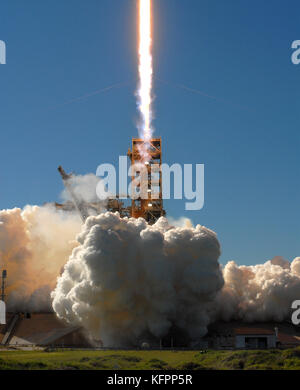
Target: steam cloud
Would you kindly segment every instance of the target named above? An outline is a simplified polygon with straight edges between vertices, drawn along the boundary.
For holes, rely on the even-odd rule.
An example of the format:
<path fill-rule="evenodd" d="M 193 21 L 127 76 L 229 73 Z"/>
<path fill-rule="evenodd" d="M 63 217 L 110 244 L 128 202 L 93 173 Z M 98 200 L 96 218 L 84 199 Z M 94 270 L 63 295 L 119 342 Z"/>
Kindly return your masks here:
<path fill-rule="evenodd" d="M 209 320 L 207 312 L 209 303 L 215 299 L 217 292 L 223 287 L 223 279 L 218 260 L 221 251 L 215 233 L 199 225 L 195 228 L 171 228 L 166 219 L 162 218 L 153 226 L 148 225 L 143 219 L 120 218 L 118 214 L 108 212 L 96 217 L 89 217 L 78 239 L 80 244 L 73 252 L 53 293 L 53 308 L 60 318 L 86 327 L 95 339 L 101 338 L 106 345 L 133 345 L 142 334 L 150 334 L 158 338 L 164 336 L 173 325 L 185 331 L 191 339 L 204 336 Z"/>
<path fill-rule="evenodd" d="M 106 190 L 105 186 L 100 178 L 93 174 L 87 174 L 85 175 L 73 175 L 68 179 L 68 183 L 74 195 L 79 203 L 84 204 L 88 215 L 97 215 L 101 212 L 105 212 L 109 196 L 109 194 Z M 61 197 L 63 201 L 73 203 L 72 197 L 66 187 L 61 193 Z"/>
<path fill-rule="evenodd" d="M 85 175 L 73 175 L 68 180 L 77 199 L 82 202 L 99 202 L 99 198 L 97 196 L 96 190 L 97 186 L 101 180 L 100 178 L 93 174 L 87 174 Z M 72 201 L 69 193 L 67 189 L 64 189 L 61 194 L 63 201 Z"/>
<path fill-rule="evenodd" d="M 233 261 L 228 262 L 223 271 L 225 285 L 221 292 L 217 298 L 217 318 L 221 318 L 225 320 L 236 319 L 242 320 L 246 322 L 263 321 L 276 321 L 280 322 L 290 317 L 291 302 L 300 298 L 300 257 L 295 258 L 291 263 L 278 256 L 265 263 L 253 266 L 239 266 Z"/>
<path fill-rule="evenodd" d="M 6 290 L 8 310 L 31 311 L 42 311 L 51 309 L 50 291 L 55 287 L 57 278 L 71 251 L 78 243 L 74 240 L 81 227 L 80 219 L 76 216 L 69 213 L 58 212 L 52 207 L 27 206 L 22 210 L 18 208 L 0 211 L 0 267 L 8 270 L 7 286 Z"/>
<path fill-rule="evenodd" d="M 208 324 L 219 319 L 227 320 L 238 319 L 246 321 L 282 321 L 288 317 L 292 301 L 300 297 L 300 258 L 296 258 L 292 264 L 280 257 L 256 266 L 239 266 L 231 260 L 221 271 L 218 259 L 221 250 L 215 233 L 199 225 L 195 229 L 188 224 L 179 223 L 179 227 L 171 227 L 163 217 L 154 226 L 149 226 L 144 220 L 120 219 L 118 214 L 106 213 L 99 216 L 89 218 L 78 238 L 80 245 L 74 250 L 53 294 L 53 307 L 59 317 L 87 328 L 95 339 L 101 338 L 106 345 L 131 345 L 145 334 L 150 334 L 157 338 L 164 336 L 174 327 L 185 332 L 191 341 L 206 334 Z"/>
<path fill-rule="evenodd" d="M 214 232 L 200 225 L 193 227 L 189 219 L 169 222 L 163 217 L 152 227 L 142 219 L 120 218 L 118 214 L 108 212 L 88 218 L 82 227 L 79 216 L 68 212 L 58 211 L 52 207 L 27 206 L 22 210 L 18 208 L 0 211 L 0 265 L 8 270 L 7 291 L 8 310 L 33 311 L 54 310 L 59 317 L 70 323 L 83 326 L 94 340 L 102 340 L 106 346 L 135 346 L 144 337 L 161 338 L 175 328 L 184 333 L 190 342 L 206 334 L 208 324 L 216 320 L 271 321 L 282 321 L 290 317 L 290 308 L 293 301 L 300 298 L 300 256 L 290 262 L 278 256 L 262 264 L 251 266 L 241 266 L 230 260 L 223 268 L 219 265 L 220 245 Z"/>

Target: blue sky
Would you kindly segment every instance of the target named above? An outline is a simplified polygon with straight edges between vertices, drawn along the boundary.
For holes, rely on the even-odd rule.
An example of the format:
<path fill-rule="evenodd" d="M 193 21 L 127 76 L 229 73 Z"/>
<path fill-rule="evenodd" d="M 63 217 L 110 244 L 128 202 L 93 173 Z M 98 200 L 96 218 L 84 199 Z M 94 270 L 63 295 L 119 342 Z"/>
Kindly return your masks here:
<path fill-rule="evenodd" d="M 165 204 L 168 214 L 174 217 L 185 216 L 216 231 L 222 246 L 221 263 L 234 259 L 240 264 L 255 264 L 279 255 L 292 259 L 299 254 L 299 179 L 300 67 L 291 63 L 291 43 L 300 37 L 300 2 L 295 0 L 265 2 L 254 0 L 153 0 L 154 20 L 155 121 L 156 135 L 162 136 L 164 163 L 205 163 L 205 207 L 198 212 L 185 212 L 184 201 L 169 201 Z M 136 0 L 26 0 L 8 0 L 0 4 L 0 39 L 7 43 L 7 65 L 0 65 L 0 117 L 1 139 L 0 168 L 0 209 L 58 200 L 62 185 L 56 169 L 59 164 L 80 174 L 96 171 L 97 166 L 103 162 L 116 163 L 119 155 L 125 155 L 132 137 L 137 135 L 136 125 L 137 115 L 134 93 L 137 77 Z M 123 83 L 120 87 L 71 102 L 72 100 L 117 83 Z M 215 99 L 180 88 L 179 84 L 201 91 Z"/>

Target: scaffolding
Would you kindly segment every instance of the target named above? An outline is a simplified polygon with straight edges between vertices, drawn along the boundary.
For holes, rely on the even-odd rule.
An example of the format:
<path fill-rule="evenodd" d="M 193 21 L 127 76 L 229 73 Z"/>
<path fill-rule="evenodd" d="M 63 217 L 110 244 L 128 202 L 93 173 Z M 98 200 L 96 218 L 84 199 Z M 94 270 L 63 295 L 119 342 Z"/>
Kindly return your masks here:
<path fill-rule="evenodd" d="M 131 199 L 131 205 L 125 204 L 120 200 L 118 195 L 112 198 L 107 199 L 106 210 L 113 212 L 118 212 L 122 218 L 126 217 L 143 218 L 150 224 L 154 224 L 160 217 L 166 214 L 163 208 L 162 189 L 162 180 L 161 165 L 162 161 L 161 138 L 154 138 L 147 142 L 138 138 L 132 138 L 132 150 L 129 149 L 127 154 L 131 162 L 131 167 L 137 167 L 131 177 L 132 181 L 137 179 L 142 170 L 145 174 L 141 177 L 137 186 L 132 186 L 132 194 L 127 200 Z M 97 215 L 103 211 L 103 203 L 87 203 L 79 200 L 73 190 L 71 180 L 73 174 L 67 174 L 60 165 L 58 169 L 64 184 L 71 196 L 72 202 L 67 202 L 64 204 L 54 203 L 57 210 L 71 211 L 76 210 L 84 223 L 89 215 Z M 133 192 L 138 194 L 143 187 L 145 190 L 146 197 L 141 195 L 133 196 Z"/>
<path fill-rule="evenodd" d="M 161 138 L 152 138 L 151 140 L 147 141 L 137 138 L 132 138 L 132 150 L 129 149 L 127 154 L 131 161 L 131 166 L 137 168 L 133 169 L 133 173 L 131 178 L 133 183 L 135 179 L 140 176 L 137 186 L 132 186 L 132 192 L 131 197 L 132 201 L 131 208 L 131 216 L 135 218 L 143 217 L 150 224 L 155 223 L 160 217 L 166 214 L 165 210 L 163 209 L 162 188 L 162 175 L 161 171 L 162 157 Z M 142 173 L 142 171 L 146 173 L 146 175 Z M 140 196 L 137 195 L 139 192 Z"/>

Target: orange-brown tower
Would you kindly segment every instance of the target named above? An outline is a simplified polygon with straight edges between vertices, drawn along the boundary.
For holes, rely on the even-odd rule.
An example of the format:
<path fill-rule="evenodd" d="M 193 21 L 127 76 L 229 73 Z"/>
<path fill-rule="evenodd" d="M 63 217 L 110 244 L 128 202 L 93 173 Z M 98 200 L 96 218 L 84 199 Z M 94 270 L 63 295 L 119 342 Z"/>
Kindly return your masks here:
<path fill-rule="evenodd" d="M 165 210 L 163 209 L 162 188 L 162 176 L 160 168 L 161 167 L 162 159 L 161 138 L 154 138 L 149 141 L 146 141 L 142 139 L 134 138 L 132 140 L 132 150 L 128 149 L 128 157 L 130 158 L 132 167 L 142 164 L 146 171 L 148 176 L 147 187 L 147 199 L 143 199 L 143 197 L 132 198 L 131 216 L 135 218 L 142 217 L 151 224 L 155 223 L 157 219 L 166 214 Z M 147 157 L 145 157 L 143 151 L 146 151 Z M 137 187 L 142 187 L 142 183 Z M 136 178 L 134 175 L 131 180 Z"/>

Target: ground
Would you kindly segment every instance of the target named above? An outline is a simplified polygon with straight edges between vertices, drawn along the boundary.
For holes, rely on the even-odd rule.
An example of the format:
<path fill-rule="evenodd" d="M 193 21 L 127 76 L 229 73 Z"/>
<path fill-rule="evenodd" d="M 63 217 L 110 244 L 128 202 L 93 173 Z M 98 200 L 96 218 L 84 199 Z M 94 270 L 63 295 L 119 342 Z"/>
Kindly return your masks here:
<path fill-rule="evenodd" d="M 45 370 L 50 369 L 64 369 L 101 370 L 110 369 L 114 370 L 121 369 L 191 369 L 199 370 L 204 369 L 235 369 L 239 370 L 244 369 L 277 369 L 300 370 L 300 348 L 287 350 L 251 351 L 208 351 L 203 353 L 200 351 L 86 351 L 81 350 L 45 352 L 46 351 L 0 351 L 0 369 L 41 369 Z"/>

